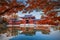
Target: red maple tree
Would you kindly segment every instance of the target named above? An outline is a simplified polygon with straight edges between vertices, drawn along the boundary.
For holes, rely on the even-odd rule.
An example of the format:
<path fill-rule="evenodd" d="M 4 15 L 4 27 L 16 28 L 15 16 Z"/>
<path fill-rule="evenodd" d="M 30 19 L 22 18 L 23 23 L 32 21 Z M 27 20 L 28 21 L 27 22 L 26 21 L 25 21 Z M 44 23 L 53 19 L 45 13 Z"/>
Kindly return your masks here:
<path fill-rule="evenodd" d="M 45 19 L 47 22 L 47 18 L 50 19 L 51 19 L 51 21 L 54 21 L 59 20 L 60 22 L 60 17 L 54 16 L 58 13 L 55 11 L 51 11 L 53 10 L 57 7 L 55 6 L 60 6 L 60 3 L 58 1 L 46 0 L 27 0 L 26 2 L 26 6 L 24 3 L 20 2 L 18 4 L 17 0 L 0 0 L 0 15 L 7 14 L 17 13 L 19 11 L 23 11 L 23 13 L 30 12 L 32 12 L 34 10 L 42 10 L 46 16 L 49 16 L 46 18 Z M 53 19 L 54 20 L 52 20 L 52 19 Z"/>

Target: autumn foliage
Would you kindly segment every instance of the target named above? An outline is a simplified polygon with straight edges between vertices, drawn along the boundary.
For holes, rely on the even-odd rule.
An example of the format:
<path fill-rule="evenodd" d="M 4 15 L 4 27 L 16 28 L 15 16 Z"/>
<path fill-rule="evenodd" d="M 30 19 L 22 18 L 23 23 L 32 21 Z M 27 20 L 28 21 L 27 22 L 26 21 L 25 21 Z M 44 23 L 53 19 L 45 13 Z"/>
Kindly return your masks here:
<path fill-rule="evenodd" d="M 56 8 L 54 7 L 59 6 L 60 3 L 57 1 L 45 0 L 28 0 L 24 2 L 27 4 L 25 4 L 21 2 L 17 2 L 17 0 L 0 0 L 0 15 L 8 14 L 17 13 L 19 11 L 23 11 L 23 13 L 29 12 L 29 13 L 33 11 L 34 10 L 38 11 L 41 10 L 45 13 L 44 14 L 48 16 L 46 19 L 45 17 L 45 21 L 48 17 L 48 19 L 51 19 L 51 22 L 53 18 L 54 20 L 53 21 L 57 20 L 55 19 L 60 20 L 59 18 L 60 18 L 60 17 L 57 17 L 56 16 L 57 12 L 53 11 L 50 11 Z M 48 21 L 48 23 L 49 23 L 49 22 Z"/>

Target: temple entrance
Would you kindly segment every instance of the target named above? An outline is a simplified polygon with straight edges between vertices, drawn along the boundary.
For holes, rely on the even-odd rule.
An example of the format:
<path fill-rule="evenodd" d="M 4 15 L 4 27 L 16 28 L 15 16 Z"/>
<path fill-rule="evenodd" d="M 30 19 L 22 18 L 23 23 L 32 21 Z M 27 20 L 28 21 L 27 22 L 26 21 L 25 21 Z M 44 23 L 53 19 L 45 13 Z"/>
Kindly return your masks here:
<path fill-rule="evenodd" d="M 27 25 L 29 22 L 29 20 L 26 20 Z"/>

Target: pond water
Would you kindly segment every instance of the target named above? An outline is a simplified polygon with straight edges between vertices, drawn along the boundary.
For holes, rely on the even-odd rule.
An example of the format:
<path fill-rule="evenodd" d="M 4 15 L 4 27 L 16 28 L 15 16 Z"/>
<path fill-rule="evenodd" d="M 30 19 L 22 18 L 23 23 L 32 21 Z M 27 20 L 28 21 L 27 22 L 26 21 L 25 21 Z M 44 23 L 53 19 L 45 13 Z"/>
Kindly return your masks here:
<path fill-rule="evenodd" d="M 58 30 L 54 29 L 53 31 L 52 27 L 50 31 L 51 32 L 41 31 L 38 30 L 31 33 L 32 32 L 25 33 L 21 33 L 16 36 L 15 37 L 10 39 L 11 40 L 60 40 L 60 30 Z"/>

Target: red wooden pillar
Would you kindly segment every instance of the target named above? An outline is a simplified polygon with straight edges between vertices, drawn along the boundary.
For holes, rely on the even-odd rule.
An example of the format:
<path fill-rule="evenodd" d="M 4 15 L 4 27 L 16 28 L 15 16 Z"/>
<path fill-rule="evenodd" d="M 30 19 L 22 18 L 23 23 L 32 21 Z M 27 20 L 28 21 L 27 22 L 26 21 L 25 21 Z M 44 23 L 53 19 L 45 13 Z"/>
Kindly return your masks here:
<path fill-rule="evenodd" d="M 26 20 L 24 18 L 22 21 L 22 24 L 26 24 Z"/>
<path fill-rule="evenodd" d="M 33 19 L 30 19 L 29 22 L 30 24 L 34 24 L 34 23 Z"/>

